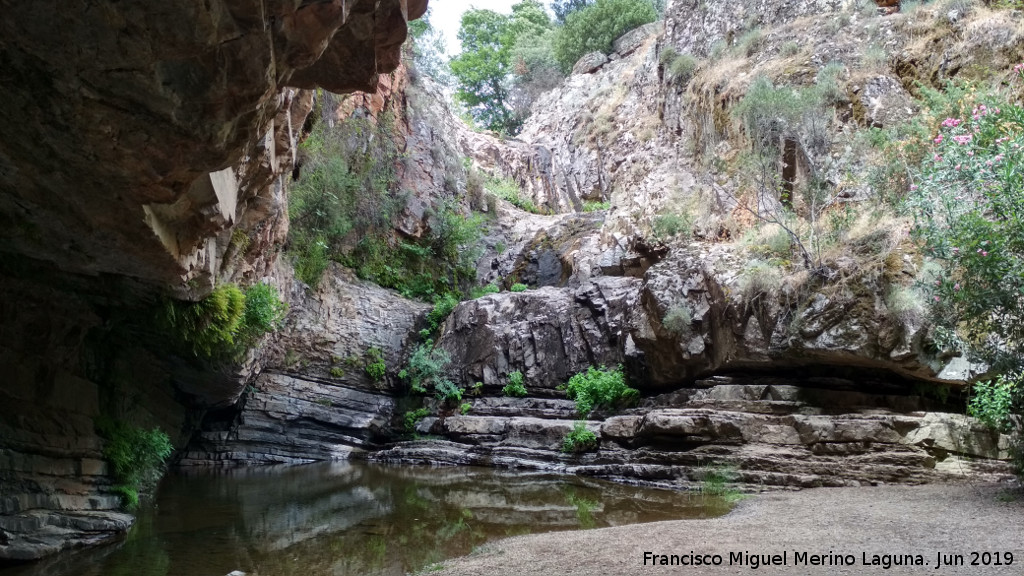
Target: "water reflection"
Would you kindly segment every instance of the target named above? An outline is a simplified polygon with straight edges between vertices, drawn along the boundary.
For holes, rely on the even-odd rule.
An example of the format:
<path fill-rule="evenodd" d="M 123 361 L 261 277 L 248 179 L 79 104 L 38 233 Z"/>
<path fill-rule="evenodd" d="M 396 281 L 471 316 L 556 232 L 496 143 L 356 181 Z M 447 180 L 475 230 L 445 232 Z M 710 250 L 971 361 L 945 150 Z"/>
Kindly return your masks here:
<path fill-rule="evenodd" d="M 498 538 L 525 533 L 609 526 L 662 520 L 714 516 L 728 511 L 726 502 L 667 491 L 639 488 L 590 479 L 472 468 L 393 467 L 355 463 L 333 463 L 307 466 L 249 469 L 220 473 L 174 474 L 162 483 L 155 508 L 142 513 L 130 536 L 120 545 L 63 555 L 40 564 L 0 571 L 2 576 L 123 576 L 222 576 L 234 570 L 263 575 L 402 575 L 454 556 L 468 554 L 474 547 Z"/>

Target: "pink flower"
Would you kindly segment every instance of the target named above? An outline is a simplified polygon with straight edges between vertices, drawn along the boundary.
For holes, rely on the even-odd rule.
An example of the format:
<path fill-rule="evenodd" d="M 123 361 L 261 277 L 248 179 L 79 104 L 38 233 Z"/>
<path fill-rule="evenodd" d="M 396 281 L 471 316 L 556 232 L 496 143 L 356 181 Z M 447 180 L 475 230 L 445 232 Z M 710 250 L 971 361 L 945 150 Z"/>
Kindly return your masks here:
<path fill-rule="evenodd" d="M 1024 63 L 1023 63 L 1016 65 L 1013 69 L 1014 73 L 1024 75 Z"/>
<path fill-rule="evenodd" d="M 942 122 L 942 126 L 945 127 L 950 128 L 958 126 L 961 122 L 961 120 L 956 118 L 949 117 Z"/>
<path fill-rule="evenodd" d="M 938 154 L 934 155 L 934 161 L 936 162 L 940 162 L 942 159 L 943 158 L 939 155 Z"/>
<path fill-rule="evenodd" d="M 959 291 L 960 290 L 960 286 L 959 283 L 955 283 L 957 284 L 954 284 L 954 289 L 955 291 Z"/>
<path fill-rule="evenodd" d="M 911 185 L 910 188 L 911 191 L 914 191 L 918 189 L 918 186 L 916 185 Z"/>
<path fill-rule="evenodd" d="M 934 300 L 935 302 L 939 302 L 940 300 L 939 296 L 935 295 L 937 296 L 934 296 Z"/>
<path fill-rule="evenodd" d="M 943 140 L 943 136 L 941 133 L 934 139 L 934 143 L 936 144 L 940 144 Z"/>
<path fill-rule="evenodd" d="M 968 134 L 963 135 L 953 136 L 953 140 L 959 145 L 964 145 L 968 143 L 972 140 L 972 135 Z"/>

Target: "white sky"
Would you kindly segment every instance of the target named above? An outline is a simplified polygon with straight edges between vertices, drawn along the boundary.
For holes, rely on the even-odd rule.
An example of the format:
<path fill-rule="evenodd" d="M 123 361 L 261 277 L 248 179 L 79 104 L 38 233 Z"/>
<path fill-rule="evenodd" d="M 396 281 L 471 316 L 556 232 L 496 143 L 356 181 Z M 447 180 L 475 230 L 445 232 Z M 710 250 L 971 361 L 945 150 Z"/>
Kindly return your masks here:
<path fill-rule="evenodd" d="M 431 23 L 434 28 L 440 30 L 444 35 L 447 45 L 447 51 L 449 56 L 459 53 L 461 48 L 456 36 L 458 31 L 462 15 L 467 10 L 471 8 L 478 8 L 487 9 L 506 14 L 511 13 L 511 6 L 522 0 L 429 0 L 429 5 L 431 12 Z"/>

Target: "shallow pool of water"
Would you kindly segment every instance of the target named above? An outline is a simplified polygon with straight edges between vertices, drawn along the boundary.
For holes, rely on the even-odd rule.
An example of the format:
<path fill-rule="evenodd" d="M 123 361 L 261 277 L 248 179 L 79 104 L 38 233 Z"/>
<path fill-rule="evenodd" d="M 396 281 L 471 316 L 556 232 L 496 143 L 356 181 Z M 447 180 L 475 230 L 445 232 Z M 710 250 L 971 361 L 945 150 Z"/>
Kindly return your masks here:
<path fill-rule="evenodd" d="M 465 555 L 484 543 L 512 535 L 723 515 L 731 506 L 722 500 L 658 489 L 641 488 L 592 479 L 477 468 L 437 468 L 346 463 L 327 463 L 316 465 L 170 474 L 161 484 L 155 506 L 141 511 L 136 525 L 123 543 L 61 555 L 40 563 L 0 571 L 5 576 L 223 576 L 234 570 L 262 576 L 295 576 L 402 575 L 455 556 Z"/>

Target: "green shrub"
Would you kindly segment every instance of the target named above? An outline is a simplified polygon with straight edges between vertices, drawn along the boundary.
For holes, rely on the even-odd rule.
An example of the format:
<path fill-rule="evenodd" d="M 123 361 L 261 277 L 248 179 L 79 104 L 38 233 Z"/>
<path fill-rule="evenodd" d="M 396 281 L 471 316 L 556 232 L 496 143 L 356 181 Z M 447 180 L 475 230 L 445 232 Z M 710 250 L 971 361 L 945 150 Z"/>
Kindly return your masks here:
<path fill-rule="evenodd" d="M 410 357 L 406 368 L 399 373 L 399 377 L 408 382 L 413 393 L 426 394 L 431 388 L 435 388 L 442 380 L 441 375 L 443 370 L 450 361 L 450 356 L 442 349 L 434 349 L 433 341 L 429 339 L 416 347 Z"/>
<path fill-rule="evenodd" d="M 418 423 L 426 417 L 430 415 L 430 410 L 424 407 L 418 409 L 406 412 L 403 417 L 403 421 L 404 429 L 409 433 L 413 433 Z"/>
<path fill-rule="evenodd" d="M 103 452 L 104 457 L 109 463 L 116 483 L 114 490 L 122 495 L 124 506 L 130 510 L 138 506 L 138 491 L 152 489 L 161 474 L 163 464 L 173 451 L 173 447 L 167 434 L 158 428 L 148 430 L 132 426 L 124 422 L 107 418 L 98 418 L 95 423 L 98 434 L 106 440 Z"/>
<path fill-rule="evenodd" d="M 670 331 L 680 336 L 686 337 L 691 333 L 692 317 L 689 307 L 684 304 L 670 307 L 663 320 L 663 326 Z"/>
<path fill-rule="evenodd" d="M 544 211 L 537 207 L 530 198 L 522 195 L 519 185 L 514 180 L 507 178 L 494 178 L 488 179 L 487 188 L 498 197 L 512 204 L 520 209 L 531 213 L 542 214 Z"/>
<path fill-rule="evenodd" d="M 588 53 L 598 51 L 607 54 L 612 51 L 614 41 L 627 32 L 644 24 L 655 21 L 658 17 L 658 12 L 649 0 L 596 0 L 593 4 L 568 14 L 563 27 L 554 41 L 555 57 L 564 72 L 568 73 L 579 58 Z"/>
<path fill-rule="evenodd" d="M 458 298 L 452 293 L 447 293 L 436 298 L 432 309 L 427 315 L 427 320 L 431 328 L 431 332 L 436 332 L 444 321 L 453 310 L 457 306 L 459 302 Z"/>
<path fill-rule="evenodd" d="M 744 297 L 748 302 L 763 294 L 772 294 L 780 286 L 782 278 L 781 271 L 770 263 L 758 260 L 753 260 L 744 268 L 739 280 L 739 288 Z"/>
<path fill-rule="evenodd" d="M 246 289 L 244 313 L 239 333 L 245 343 L 253 344 L 263 336 L 278 329 L 281 325 L 287 312 L 287 305 L 281 301 L 279 294 L 276 288 L 264 283 L 258 283 Z"/>
<path fill-rule="evenodd" d="M 591 367 L 585 372 L 574 375 L 564 387 L 568 397 L 575 400 L 577 412 L 582 416 L 586 416 L 594 410 L 599 408 L 612 409 L 636 401 L 639 396 L 639 391 L 626 385 L 622 367 L 620 366 L 615 369 L 597 368 Z"/>
<path fill-rule="evenodd" d="M 784 56 L 794 56 L 800 53 L 800 47 L 798 43 L 792 41 L 788 41 L 780 47 L 780 53 Z"/>
<path fill-rule="evenodd" d="M 398 217 L 407 206 L 409 193 L 400 189 L 397 171 L 402 155 L 397 145 L 394 113 L 385 111 L 376 119 L 350 118 L 330 126 L 318 122 L 301 148 L 305 159 L 301 178 L 294 183 L 289 198 L 290 229 L 287 250 L 293 260 L 297 277 L 315 288 L 331 259 L 353 269 L 359 277 L 399 291 L 406 297 L 428 300 L 469 283 L 475 276 L 475 261 L 481 252 L 480 233 L 483 217 L 479 215 L 463 215 L 456 200 L 439 200 L 429 213 L 429 233 L 418 239 L 408 240 L 395 233 Z M 449 172 L 449 180 L 456 179 L 463 168 L 457 165 Z"/>
<path fill-rule="evenodd" d="M 455 402 L 459 402 L 462 400 L 464 389 L 447 379 L 442 378 L 435 381 L 435 397 L 440 400 Z"/>
<path fill-rule="evenodd" d="M 524 397 L 528 395 L 528 392 L 525 386 L 525 378 L 521 371 L 516 371 L 509 374 L 508 379 L 508 383 L 503 387 L 502 391 L 505 396 L 520 397 Z"/>
<path fill-rule="evenodd" d="M 372 347 L 365 352 L 365 371 L 375 382 L 379 382 L 383 381 L 386 375 L 387 368 L 380 348 Z"/>
<path fill-rule="evenodd" d="M 462 403 L 459 408 L 460 414 L 465 415 L 469 413 L 470 412 L 472 408 L 472 404 L 467 402 L 468 403 Z"/>
<path fill-rule="evenodd" d="M 764 40 L 763 32 L 758 28 L 753 28 L 743 33 L 736 41 L 736 50 L 743 56 L 749 57 L 754 55 L 760 48 Z"/>
<path fill-rule="evenodd" d="M 1003 432 L 1011 432 L 1013 428 L 1013 407 L 1015 399 L 1020 393 L 1021 373 L 1010 373 L 998 376 L 995 381 L 986 381 L 975 383 L 971 388 L 971 396 L 968 406 L 968 414 L 978 419 L 991 428 Z"/>
<path fill-rule="evenodd" d="M 339 367 L 332 367 L 329 371 L 330 375 L 335 378 L 342 378 L 345 373 L 343 369 Z"/>
<path fill-rule="evenodd" d="M 235 352 L 235 336 L 242 324 L 246 311 L 246 297 L 235 284 L 224 284 L 216 288 L 203 300 L 196 302 L 167 301 L 165 308 L 165 318 L 173 333 L 197 356 L 212 358 L 228 356 Z"/>
<path fill-rule="evenodd" d="M 679 54 L 669 63 L 666 72 L 670 81 L 680 86 L 684 86 L 688 84 L 692 77 L 697 67 L 697 61 L 692 55 L 686 54 Z"/>
<path fill-rule="evenodd" d="M 496 284 L 492 283 L 482 287 L 475 287 L 471 289 L 471 298 L 475 299 L 491 294 L 499 293 L 501 288 Z"/>
<path fill-rule="evenodd" d="M 584 204 L 584 212 L 593 212 L 607 210 L 611 208 L 611 203 L 607 201 L 602 202 L 594 201 L 585 201 Z"/>
<path fill-rule="evenodd" d="M 570 453 L 577 453 L 589 451 L 596 449 L 597 445 L 597 436 L 591 431 L 587 429 L 584 422 L 578 421 L 574 423 L 573 429 L 565 436 L 561 448 L 563 452 Z"/>
<path fill-rule="evenodd" d="M 692 216 L 687 212 L 672 212 L 672 213 L 656 216 L 653 222 L 653 231 L 656 238 L 663 239 L 667 239 L 679 235 L 691 235 L 693 228 Z"/>
<path fill-rule="evenodd" d="M 513 292 L 523 292 L 527 290 L 528 286 L 524 284 L 520 283 L 515 283 L 510 287 L 510 291 Z"/>
<path fill-rule="evenodd" d="M 894 286 L 887 292 L 884 302 L 891 316 L 902 323 L 907 324 L 915 324 L 920 322 L 923 318 L 926 310 L 924 301 L 920 294 L 912 287 Z"/>

